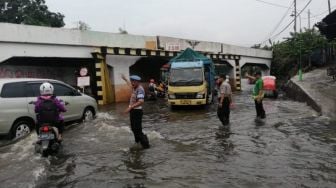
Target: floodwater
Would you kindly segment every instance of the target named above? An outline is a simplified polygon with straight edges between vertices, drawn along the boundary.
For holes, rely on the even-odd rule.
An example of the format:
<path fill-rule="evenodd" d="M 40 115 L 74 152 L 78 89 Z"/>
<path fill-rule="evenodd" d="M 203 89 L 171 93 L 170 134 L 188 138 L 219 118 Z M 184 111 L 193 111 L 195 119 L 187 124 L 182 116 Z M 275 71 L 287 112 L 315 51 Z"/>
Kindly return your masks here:
<path fill-rule="evenodd" d="M 267 113 L 267 119 L 263 122 L 256 122 L 254 104 L 249 95 L 249 90 L 234 95 L 235 105 L 231 113 L 231 123 L 230 128 L 223 128 L 216 116 L 216 105 L 203 109 L 183 109 L 171 111 L 164 101 L 152 102 L 146 102 L 143 121 L 144 130 L 150 139 L 151 149 L 143 150 L 133 146 L 133 137 L 129 127 L 129 120 L 127 115 L 121 115 L 127 104 L 121 104 L 105 107 L 93 122 L 71 126 L 64 132 L 64 146 L 62 151 L 56 156 L 44 158 L 34 152 L 34 144 L 37 135 L 32 134 L 23 140 L 0 148 L 0 187 L 12 188 L 39 187 L 96 188 L 127 187 L 252 187 L 336 187 L 336 125 L 326 117 L 316 116 L 314 111 L 305 104 L 292 101 L 282 97 L 275 99 L 265 99 L 264 106 Z"/>

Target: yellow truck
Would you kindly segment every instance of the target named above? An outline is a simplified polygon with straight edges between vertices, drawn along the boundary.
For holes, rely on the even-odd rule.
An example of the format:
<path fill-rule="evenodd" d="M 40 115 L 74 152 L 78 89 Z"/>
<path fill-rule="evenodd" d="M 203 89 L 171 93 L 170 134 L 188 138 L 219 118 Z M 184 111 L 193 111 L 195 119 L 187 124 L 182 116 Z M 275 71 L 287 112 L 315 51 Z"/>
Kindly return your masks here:
<path fill-rule="evenodd" d="M 214 66 L 212 61 L 208 58 L 203 55 L 188 48 L 179 55 L 170 61 L 170 66 L 168 84 L 168 102 L 171 106 L 192 105 L 204 105 L 209 104 L 213 101 L 214 79 Z"/>

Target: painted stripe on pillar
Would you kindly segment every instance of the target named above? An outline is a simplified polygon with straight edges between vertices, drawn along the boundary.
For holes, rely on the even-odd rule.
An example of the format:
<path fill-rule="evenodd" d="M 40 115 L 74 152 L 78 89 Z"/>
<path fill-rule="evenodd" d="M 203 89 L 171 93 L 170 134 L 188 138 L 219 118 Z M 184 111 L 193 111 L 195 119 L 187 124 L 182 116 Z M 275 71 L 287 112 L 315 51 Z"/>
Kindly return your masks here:
<path fill-rule="evenodd" d="M 101 86 L 102 88 L 102 81 L 98 81 L 97 84 L 97 86 Z"/>
<path fill-rule="evenodd" d="M 97 94 L 97 95 L 102 96 L 103 94 L 103 92 L 102 91 L 98 91 Z"/>
<path fill-rule="evenodd" d="M 98 104 L 100 105 L 104 105 L 104 101 L 102 100 L 98 100 Z"/>
<path fill-rule="evenodd" d="M 121 48 L 120 50 L 119 48 L 119 54 L 121 55 L 125 55 L 126 54 L 125 49 Z"/>
<path fill-rule="evenodd" d="M 97 63 L 96 62 L 95 67 L 100 69 L 101 67 L 101 63 Z"/>
<path fill-rule="evenodd" d="M 152 56 L 156 56 L 156 51 L 150 51 L 150 55 Z"/>
<path fill-rule="evenodd" d="M 96 76 L 99 77 L 103 76 L 101 75 L 103 74 L 99 71 L 100 72 L 96 72 Z"/>
<path fill-rule="evenodd" d="M 166 56 L 166 53 L 162 51 L 160 51 L 160 56 Z"/>
<path fill-rule="evenodd" d="M 139 55 L 143 56 L 146 56 L 146 51 L 145 50 L 141 50 L 141 54 Z"/>
<path fill-rule="evenodd" d="M 111 55 L 115 54 L 113 47 L 111 50 L 111 48 L 107 48 L 106 52 L 108 53 L 106 54 L 113 54 Z"/>
<path fill-rule="evenodd" d="M 136 50 L 130 50 L 130 54 L 133 55 L 137 55 L 137 54 Z"/>

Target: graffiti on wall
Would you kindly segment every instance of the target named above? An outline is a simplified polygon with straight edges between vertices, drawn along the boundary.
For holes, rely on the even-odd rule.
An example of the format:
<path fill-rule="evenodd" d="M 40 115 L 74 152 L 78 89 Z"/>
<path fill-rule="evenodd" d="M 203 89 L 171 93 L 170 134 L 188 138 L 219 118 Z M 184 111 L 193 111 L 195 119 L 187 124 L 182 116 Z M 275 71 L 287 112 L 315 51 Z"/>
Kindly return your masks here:
<path fill-rule="evenodd" d="M 74 68 L 51 67 L 33 66 L 0 66 L 0 78 L 44 78 L 60 80 L 64 81 L 70 84 L 75 83 L 76 83 L 74 72 L 76 72 Z"/>

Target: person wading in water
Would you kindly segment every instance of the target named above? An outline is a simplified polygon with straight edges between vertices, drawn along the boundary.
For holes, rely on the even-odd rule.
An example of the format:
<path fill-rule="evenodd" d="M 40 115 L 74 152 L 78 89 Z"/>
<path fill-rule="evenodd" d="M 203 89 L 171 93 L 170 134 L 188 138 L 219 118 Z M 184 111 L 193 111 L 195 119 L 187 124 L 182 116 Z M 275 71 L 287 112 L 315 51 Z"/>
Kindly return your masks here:
<path fill-rule="evenodd" d="M 144 89 L 140 84 L 141 79 L 139 76 L 135 75 L 130 76 L 130 81 L 123 75 L 122 74 L 122 78 L 132 89 L 132 96 L 131 94 L 129 105 L 125 112 L 130 114 L 130 117 L 131 129 L 134 135 L 135 140 L 136 144 L 140 142 L 143 148 L 146 149 L 150 147 L 148 139 L 148 137 L 143 133 L 142 128 L 142 121 L 143 111 L 142 106 L 144 103 L 145 93 Z"/>

